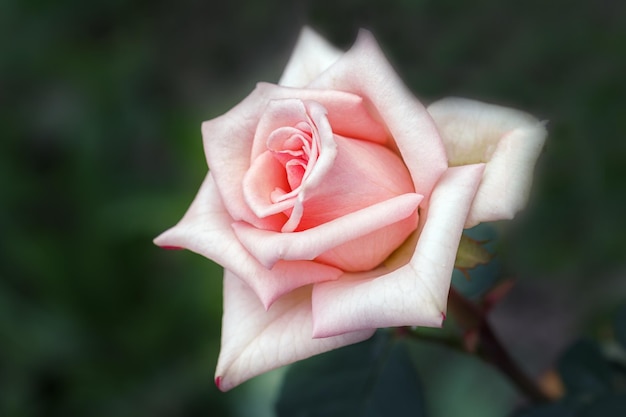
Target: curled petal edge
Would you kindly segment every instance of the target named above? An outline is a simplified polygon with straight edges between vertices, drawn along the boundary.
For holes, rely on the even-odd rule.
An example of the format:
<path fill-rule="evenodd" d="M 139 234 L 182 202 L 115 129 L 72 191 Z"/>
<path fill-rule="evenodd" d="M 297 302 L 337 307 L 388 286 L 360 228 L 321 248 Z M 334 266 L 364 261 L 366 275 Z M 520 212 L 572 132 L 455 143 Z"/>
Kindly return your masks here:
<path fill-rule="evenodd" d="M 304 231 L 289 233 L 280 233 L 258 229 L 244 222 L 235 222 L 232 226 L 239 240 L 256 259 L 268 269 L 281 260 L 293 261 L 298 260 L 312 260 L 323 253 L 340 245 L 397 222 L 412 215 L 422 200 L 423 196 L 413 193 L 407 193 L 346 215 L 334 220 Z"/>

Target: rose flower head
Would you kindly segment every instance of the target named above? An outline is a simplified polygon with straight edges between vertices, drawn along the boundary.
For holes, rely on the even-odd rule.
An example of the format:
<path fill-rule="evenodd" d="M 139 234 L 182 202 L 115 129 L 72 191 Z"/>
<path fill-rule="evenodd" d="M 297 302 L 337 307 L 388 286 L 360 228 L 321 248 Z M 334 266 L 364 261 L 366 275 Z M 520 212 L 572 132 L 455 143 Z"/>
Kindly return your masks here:
<path fill-rule="evenodd" d="M 224 308 L 221 350 L 216 371 L 216 384 L 225 391 L 265 371 L 371 337 L 377 328 L 395 326 L 442 326 L 455 257 L 463 228 L 483 222 L 511 218 L 525 203 L 534 165 L 546 137 L 543 125 L 527 114 L 510 109 L 457 98 L 443 99 L 426 109 L 403 84 L 368 31 L 361 31 L 353 47 L 344 54 L 309 28 L 304 28 L 278 85 L 261 83 L 240 103 L 220 117 L 202 123 L 202 133 L 209 172 L 183 220 L 154 240 L 158 246 L 187 248 L 224 266 Z"/>

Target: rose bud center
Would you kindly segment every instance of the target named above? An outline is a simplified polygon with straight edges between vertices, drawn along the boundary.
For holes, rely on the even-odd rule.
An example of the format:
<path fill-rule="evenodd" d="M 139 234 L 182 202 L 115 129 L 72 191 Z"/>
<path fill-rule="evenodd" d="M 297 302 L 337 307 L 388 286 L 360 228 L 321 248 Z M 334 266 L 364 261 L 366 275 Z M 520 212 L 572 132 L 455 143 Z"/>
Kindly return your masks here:
<path fill-rule="evenodd" d="M 399 155 L 387 147 L 371 141 L 334 133 L 323 105 L 316 102 L 290 99 L 272 101 L 261 119 L 255 139 L 258 155 L 253 155 L 251 166 L 244 180 L 244 195 L 253 212 L 261 218 L 272 215 L 282 214 L 285 220 L 280 232 L 287 233 L 307 230 L 401 195 L 416 192 L 408 170 Z M 350 271 L 369 270 L 379 264 L 404 241 L 416 227 L 418 218 L 416 210 L 412 215 L 375 231 L 343 244 L 319 256 L 316 260 Z M 356 223 L 352 227 L 362 227 Z"/>

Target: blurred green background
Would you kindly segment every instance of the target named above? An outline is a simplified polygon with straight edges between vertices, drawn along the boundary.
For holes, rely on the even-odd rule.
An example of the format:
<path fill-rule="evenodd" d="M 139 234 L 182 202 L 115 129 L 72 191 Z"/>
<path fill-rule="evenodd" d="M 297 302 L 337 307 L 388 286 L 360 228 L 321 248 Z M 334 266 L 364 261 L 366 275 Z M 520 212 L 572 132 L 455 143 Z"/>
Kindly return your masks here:
<path fill-rule="evenodd" d="M 597 332 L 603 319 L 626 294 L 625 233 L 626 181 L 626 1 L 428 1 L 320 0 L 299 2 L 250 0 L 223 2 L 188 0 L 170 1 L 74 0 L 1 0 L 0 15 L 0 416 L 269 416 L 282 371 L 274 372 L 223 395 L 212 384 L 219 346 L 221 303 L 220 268 L 188 252 L 166 252 L 153 246 L 150 239 L 177 222 L 192 199 L 206 172 L 199 127 L 202 121 L 217 116 L 239 102 L 259 80 L 277 82 L 301 26 L 308 23 L 342 48 L 350 47 L 360 26 L 373 31 L 389 58 L 411 89 L 425 102 L 455 94 L 523 109 L 549 122 L 550 139 L 540 163 L 531 207 L 513 223 L 506 240 L 504 265 L 520 279 L 519 286 L 495 313 L 492 320 L 515 355 L 532 374 L 542 371 L 575 335 Z M 432 416 L 503 416 L 518 399 L 491 368 L 459 355 L 442 359 L 440 351 L 426 345 L 420 350 Z M 503 386 L 495 401 L 493 386 Z"/>

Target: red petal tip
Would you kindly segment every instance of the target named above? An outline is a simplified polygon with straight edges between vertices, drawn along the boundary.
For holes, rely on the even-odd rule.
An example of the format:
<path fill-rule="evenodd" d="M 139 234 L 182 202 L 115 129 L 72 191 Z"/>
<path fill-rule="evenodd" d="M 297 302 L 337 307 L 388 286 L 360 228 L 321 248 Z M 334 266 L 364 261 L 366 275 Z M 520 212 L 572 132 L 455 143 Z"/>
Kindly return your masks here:
<path fill-rule="evenodd" d="M 446 320 L 446 316 L 445 312 L 441 312 L 442 320 L 444 321 Z"/>
<path fill-rule="evenodd" d="M 221 386 L 220 388 L 221 381 L 221 377 L 219 376 L 218 375 L 215 379 L 215 383 L 216 387 L 220 390 L 222 390 Z"/>
<path fill-rule="evenodd" d="M 184 248 L 176 246 L 170 246 L 166 245 L 164 246 L 160 246 L 160 248 L 167 250 L 183 250 Z"/>

